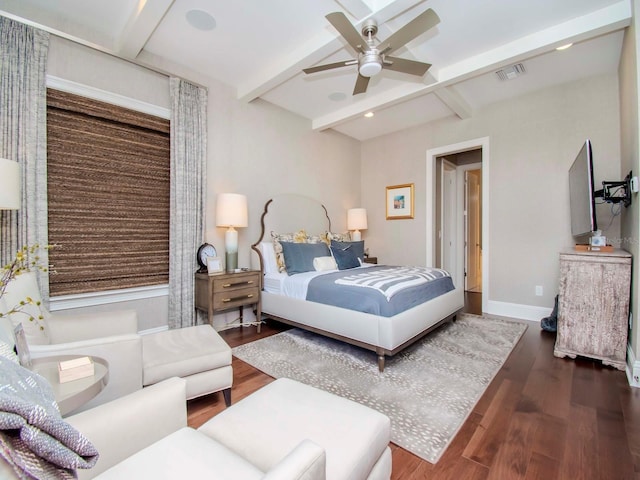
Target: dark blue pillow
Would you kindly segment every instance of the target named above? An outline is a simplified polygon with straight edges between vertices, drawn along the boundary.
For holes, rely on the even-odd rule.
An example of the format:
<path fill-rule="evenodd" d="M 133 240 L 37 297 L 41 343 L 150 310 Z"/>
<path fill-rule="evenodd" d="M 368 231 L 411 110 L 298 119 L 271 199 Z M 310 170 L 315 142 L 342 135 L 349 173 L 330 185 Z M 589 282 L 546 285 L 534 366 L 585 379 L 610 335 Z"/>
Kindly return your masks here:
<path fill-rule="evenodd" d="M 329 249 L 324 242 L 316 243 L 280 242 L 282 246 L 285 265 L 287 274 L 291 275 L 315 270 L 313 263 L 313 259 L 317 257 L 327 256 L 331 255 Z"/>
<path fill-rule="evenodd" d="M 364 241 L 343 242 L 332 240 L 331 245 L 332 247 L 336 247 L 342 250 L 349 249 L 359 258 L 362 263 L 364 260 Z"/>
<path fill-rule="evenodd" d="M 360 266 L 360 262 L 357 256 L 353 250 L 349 247 L 342 249 L 333 245 L 331 248 L 331 252 L 333 256 L 336 261 L 339 270 L 343 270 L 348 269 L 355 268 Z"/>

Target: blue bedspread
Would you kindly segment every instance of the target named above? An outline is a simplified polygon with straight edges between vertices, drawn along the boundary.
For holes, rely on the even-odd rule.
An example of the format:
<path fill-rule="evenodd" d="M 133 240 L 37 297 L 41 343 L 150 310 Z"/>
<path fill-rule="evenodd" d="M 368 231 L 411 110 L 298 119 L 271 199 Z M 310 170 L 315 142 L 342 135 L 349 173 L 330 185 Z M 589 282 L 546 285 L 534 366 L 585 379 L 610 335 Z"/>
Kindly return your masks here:
<path fill-rule="evenodd" d="M 403 269 L 407 267 L 392 267 L 384 265 L 380 265 L 361 270 L 360 269 L 344 270 L 316 277 L 309 282 L 307 293 L 307 300 L 377 315 L 389 317 L 418 305 L 450 291 L 455 289 L 450 275 L 431 274 L 429 281 L 421 282 L 407 282 L 409 286 L 398 290 L 389 298 L 383 293 L 373 288 L 365 288 L 361 286 L 340 284 L 344 278 L 351 277 L 365 270 L 374 274 L 391 269 Z"/>

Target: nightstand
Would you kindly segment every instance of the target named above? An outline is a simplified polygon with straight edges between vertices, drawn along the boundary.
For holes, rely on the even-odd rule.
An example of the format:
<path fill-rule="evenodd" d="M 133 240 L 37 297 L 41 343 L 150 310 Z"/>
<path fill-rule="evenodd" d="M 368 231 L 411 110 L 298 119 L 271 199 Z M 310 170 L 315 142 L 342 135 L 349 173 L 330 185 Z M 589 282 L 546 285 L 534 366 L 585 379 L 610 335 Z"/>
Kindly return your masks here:
<path fill-rule="evenodd" d="M 243 323 L 243 307 L 255 305 L 257 332 L 260 333 L 261 327 L 260 321 L 261 315 L 260 270 L 249 270 L 236 273 L 225 273 L 210 275 L 206 273 L 195 273 L 195 308 L 208 312 L 208 322 L 213 326 L 213 318 L 214 314 L 235 308 L 239 308 L 240 322 Z"/>
<path fill-rule="evenodd" d="M 378 261 L 377 257 L 373 257 L 369 256 L 370 257 L 364 257 L 363 263 L 376 264 L 378 263 Z"/>

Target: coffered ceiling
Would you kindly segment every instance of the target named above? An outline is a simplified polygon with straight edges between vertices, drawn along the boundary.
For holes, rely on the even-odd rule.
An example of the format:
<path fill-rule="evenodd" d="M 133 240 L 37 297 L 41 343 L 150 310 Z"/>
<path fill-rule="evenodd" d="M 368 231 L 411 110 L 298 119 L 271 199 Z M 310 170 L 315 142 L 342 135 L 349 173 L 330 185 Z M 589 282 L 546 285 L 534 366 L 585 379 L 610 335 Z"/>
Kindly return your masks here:
<path fill-rule="evenodd" d="M 480 107 L 542 88 L 599 74 L 617 72 L 624 30 L 631 20 L 631 6 L 628 0 L 337 0 L 0 0 L 0 14 L 43 28 L 56 34 L 151 67 L 181 65 L 234 87 L 239 101 L 250 102 L 258 97 L 309 119 L 314 130 L 332 129 L 361 140 L 450 116 L 469 118 Z M 302 68 L 354 58 L 354 52 L 324 16 L 331 12 L 343 11 L 358 31 L 366 19 L 375 19 L 379 28 L 376 38 L 382 41 L 430 7 L 438 16 L 441 22 L 395 52 L 394 56 L 433 64 L 427 74 L 421 77 L 385 70 L 371 78 L 366 94 L 352 95 L 357 74 L 357 64 L 306 76 Z M 506 67 L 507 78 L 512 76 L 508 68 L 519 63 L 524 74 L 502 81 L 495 72 Z M 573 42 L 573 47 L 560 51 L 555 48 Z M 369 111 L 375 112 L 372 118 L 363 117 Z"/>

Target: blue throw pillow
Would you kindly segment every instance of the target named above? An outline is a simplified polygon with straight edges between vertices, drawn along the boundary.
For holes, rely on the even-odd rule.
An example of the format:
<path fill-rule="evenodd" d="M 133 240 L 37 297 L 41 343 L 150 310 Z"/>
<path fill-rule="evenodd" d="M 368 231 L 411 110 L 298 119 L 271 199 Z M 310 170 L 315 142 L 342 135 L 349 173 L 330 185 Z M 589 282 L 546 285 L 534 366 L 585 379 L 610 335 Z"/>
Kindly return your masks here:
<path fill-rule="evenodd" d="M 344 249 L 338 247 L 332 246 L 331 251 L 336 262 L 339 270 L 343 270 L 348 269 L 355 268 L 360 266 L 360 262 L 357 256 L 350 246 L 349 246 Z"/>
<path fill-rule="evenodd" d="M 313 263 L 313 259 L 317 257 L 327 256 L 331 255 L 329 249 L 324 242 L 316 243 L 280 242 L 282 246 L 285 265 L 287 274 L 291 275 L 315 270 Z"/>
<path fill-rule="evenodd" d="M 332 247 L 336 247 L 342 250 L 349 248 L 360 260 L 362 263 L 364 260 L 364 241 L 343 242 L 332 240 L 331 245 Z"/>

